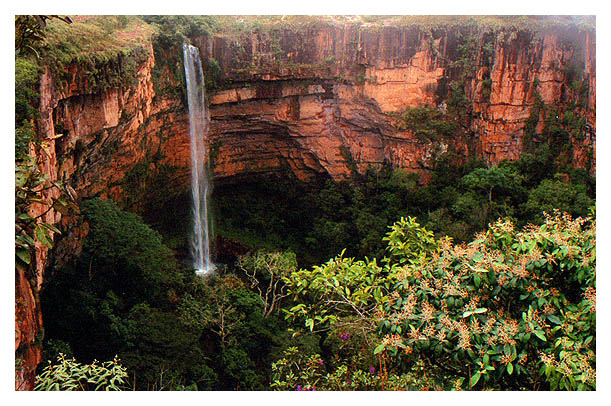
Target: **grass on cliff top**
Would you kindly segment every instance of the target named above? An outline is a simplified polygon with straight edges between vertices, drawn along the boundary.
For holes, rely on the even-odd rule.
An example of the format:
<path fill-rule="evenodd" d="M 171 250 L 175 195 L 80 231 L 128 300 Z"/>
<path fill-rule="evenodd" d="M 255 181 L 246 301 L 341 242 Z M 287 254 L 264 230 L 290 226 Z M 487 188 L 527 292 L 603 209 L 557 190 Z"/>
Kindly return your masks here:
<path fill-rule="evenodd" d="M 518 29 L 539 31 L 551 28 L 576 27 L 585 30 L 595 30 L 595 16 L 556 16 L 464 15 L 455 16 L 447 15 L 396 15 L 392 16 L 378 15 L 363 16 L 355 15 L 225 15 L 190 16 L 73 16 L 73 24 L 66 24 L 60 21 L 52 21 L 47 25 L 46 54 L 48 60 L 64 65 L 72 59 L 93 58 L 104 60 L 110 58 L 119 51 L 145 44 L 155 32 L 170 30 L 167 34 L 182 32 L 187 37 L 204 33 L 229 39 L 237 39 L 243 34 L 281 30 L 304 31 L 324 26 L 351 25 L 375 30 L 387 26 L 403 27 L 414 26 L 429 29 L 444 28 L 460 26 L 473 26 L 485 30 Z"/>
<path fill-rule="evenodd" d="M 54 20 L 50 21 L 47 27 L 45 41 L 42 51 L 42 59 L 49 66 L 58 70 L 73 62 L 81 62 L 94 61 L 103 62 L 113 59 L 117 54 L 128 52 L 137 47 L 146 45 L 154 31 L 152 27 L 136 16 L 74 16 L 72 25 L 63 22 Z"/>
<path fill-rule="evenodd" d="M 212 34 L 219 36 L 233 38 L 243 33 L 257 32 L 282 29 L 301 31 L 322 26 L 345 25 L 356 25 L 368 29 L 377 29 L 387 26 L 403 27 L 412 26 L 430 29 L 454 27 L 459 26 L 471 26 L 486 30 L 518 29 L 534 31 L 539 31 L 554 28 L 576 27 L 583 30 L 595 30 L 595 16 L 574 16 L 476 15 L 373 15 L 366 16 L 352 15 L 266 15 L 262 16 L 252 15 L 218 15 L 210 17 L 208 28 Z"/>
<path fill-rule="evenodd" d="M 420 26 L 428 28 L 438 28 L 460 26 L 472 26 L 487 30 L 516 29 L 537 31 L 554 28 L 576 27 L 585 30 L 595 30 L 595 16 L 546 16 L 538 15 L 534 16 L 520 15 L 426 15 L 413 15 L 387 16 L 376 15 L 372 16 L 360 16 L 361 22 L 372 27 L 385 25 L 396 26 Z"/>

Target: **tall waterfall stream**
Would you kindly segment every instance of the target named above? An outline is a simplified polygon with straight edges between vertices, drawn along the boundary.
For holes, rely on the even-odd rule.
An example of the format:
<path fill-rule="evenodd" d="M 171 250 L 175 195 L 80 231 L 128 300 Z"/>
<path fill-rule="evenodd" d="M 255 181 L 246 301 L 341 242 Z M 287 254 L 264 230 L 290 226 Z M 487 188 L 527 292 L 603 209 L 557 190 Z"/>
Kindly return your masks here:
<path fill-rule="evenodd" d="M 202 276 L 214 271 L 215 266 L 210 257 L 210 245 L 211 225 L 208 210 L 209 199 L 211 191 L 211 182 L 209 178 L 209 164 L 207 142 L 209 123 L 209 113 L 205 101 L 205 93 L 204 78 L 198 49 L 192 45 L 184 44 L 183 49 L 190 125 L 191 165 L 191 182 L 193 205 L 192 209 L 193 217 L 193 232 L 191 236 L 191 252 L 193 259 L 193 264 L 197 274 Z"/>

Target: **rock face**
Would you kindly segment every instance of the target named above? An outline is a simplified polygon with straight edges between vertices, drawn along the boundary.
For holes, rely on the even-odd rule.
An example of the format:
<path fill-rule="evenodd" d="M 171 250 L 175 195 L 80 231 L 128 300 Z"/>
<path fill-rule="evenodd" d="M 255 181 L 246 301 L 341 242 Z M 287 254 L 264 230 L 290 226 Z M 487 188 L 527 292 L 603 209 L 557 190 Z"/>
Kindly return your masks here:
<path fill-rule="evenodd" d="M 517 159 L 524 150 L 529 124 L 535 123 L 534 137 L 544 129 L 543 113 L 535 108 L 538 102 L 562 112 L 567 105 L 578 100 L 576 89 L 582 89 L 582 103 L 574 110 L 587 118 L 587 126 L 571 134 L 573 164 L 595 173 L 596 63 L 594 33 L 559 29 L 540 34 L 514 31 L 477 35 L 465 28 L 427 30 L 416 27 L 325 25 L 299 31 L 277 30 L 272 34 L 243 34 L 239 41 L 203 36 L 191 40 L 199 49 L 205 64 L 214 61 L 220 69 L 218 88 L 208 94 L 211 118 L 209 138 L 210 156 L 215 181 L 231 182 L 241 176 L 288 169 L 301 179 L 323 172 L 338 180 L 346 177 L 353 171 L 386 163 L 421 174 L 424 181 L 438 156 L 452 150 L 458 158 L 479 157 L 492 165 L 506 159 Z M 147 59 L 139 67 L 137 83 L 125 88 L 113 88 L 93 94 L 81 78 L 78 65 L 70 68 L 72 80 L 60 85 L 47 70 L 41 78 L 40 130 L 45 147 L 36 151 L 43 172 L 72 186 L 80 197 L 102 196 L 116 200 L 135 210 L 142 210 L 142 193 L 161 199 L 183 192 L 189 185 L 189 118 L 181 98 L 162 90 L 181 81 L 154 58 L 169 51 L 154 50 L 150 44 Z M 25 357 L 18 380 L 20 389 L 32 389 L 33 373 L 42 356 L 36 343 L 42 324 L 37 295 L 49 254 L 41 248 L 37 256 L 38 280 L 28 282 L 22 274 L 16 274 L 16 350 Z M 394 113 L 421 106 L 439 109 L 447 120 L 461 124 L 462 134 L 435 140 L 421 139 L 411 129 L 400 129 Z M 45 217 L 50 224 L 61 222 L 66 234 L 54 254 L 73 253 L 86 231 L 71 231 L 70 221 L 51 210 Z M 463 96 L 459 117 L 446 113 L 457 94 Z M 471 44 L 463 39 L 471 35 Z"/>
<path fill-rule="evenodd" d="M 449 145 L 461 154 L 482 158 L 491 165 L 506 159 L 517 159 L 524 150 L 525 127 L 538 97 L 546 105 L 561 111 L 566 103 L 578 99 L 571 87 L 577 79 L 569 72 L 577 66 L 582 66 L 587 95 L 579 113 L 587 117 L 590 126 L 595 132 L 595 46 L 590 34 L 559 30 L 536 36 L 527 32 L 509 32 L 492 38 L 483 36 L 473 40 L 473 66 L 456 69 L 458 32 L 446 31 L 427 34 L 416 29 L 388 27 L 375 31 L 344 26 L 309 31 L 301 34 L 280 33 L 280 43 L 287 55 L 283 66 L 263 51 L 272 47 L 257 36 L 243 38 L 242 46 L 251 52 L 241 65 L 251 67 L 236 77 L 235 61 L 230 58 L 232 45 L 216 39 L 203 38 L 198 41 L 205 58 L 215 58 L 226 73 L 225 80 L 233 88 L 217 92 L 210 97 L 212 123 L 210 136 L 215 176 L 221 178 L 283 166 L 290 168 L 302 179 L 314 172 L 325 172 L 337 179 L 347 176 L 352 160 L 359 170 L 385 162 L 425 175 L 432 164 L 432 159 Z M 463 86 L 471 115 L 464 124 L 468 137 L 449 137 L 437 143 L 419 139 L 410 131 L 399 131 L 388 114 L 422 106 L 445 108 L 452 80 Z M 576 166 L 595 172 L 594 162 L 588 162 L 588 152 L 595 148 L 595 136 L 586 136 L 584 140 L 573 140 L 573 161 Z M 473 76 L 459 81 L 467 69 L 473 69 Z M 542 115 L 537 128 L 539 133 L 543 130 L 544 120 Z M 582 128 L 578 131 L 583 135 L 588 132 Z"/>
<path fill-rule="evenodd" d="M 20 269 L 16 269 L 15 278 L 15 346 L 16 356 L 15 379 L 15 390 L 29 390 L 33 389 L 35 374 L 35 370 L 42 358 L 41 348 L 37 343 L 37 336 L 42 328 L 41 312 L 36 291 L 28 280 L 24 271 Z"/>
<path fill-rule="evenodd" d="M 213 60 L 220 66 L 222 88 L 208 93 L 211 119 L 209 138 L 212 169 L 217 180 L 228 180 L 243 175 L 288 168 L 303 180 L 315 173 L 327 173 L 337 180 L 348 176 L 351 169 L 362 170 L 385 162 L 426 176 L 436 156 L 450 149 L 495 164 L 505 159 L 517 159 L 524 149 L 525 128 L 537 99 L 558 111 L 578 97 L 571 87 L 578 78 L 570 70 L 580 68 L 587 87 L 586 105 L 577 112 L 587 117 L 591 132 L 573 142 L 573 163 L 594 172 L 596 166 L 588 160 L 595 145 L 595 40 L 592 33 L 558 30 L 540 34 L 510 31 L 495 35 L 472 35 L 470 66 L 457 66 L 458 50 L 469 30 L 443 30 L 426 32 L 418 28 L 387 26 L 375 29 L 350 25 L 320 26 L 299 32 L 281 30 L 273 35 L 245 34 L 236 42 L 217 37 L 193 38 L 205 62 Z M 109 90 L 103 94 L 86 94 L 73 83 L 56 92 L 52 118 L 63 126 L 66 135 L 57 141 L 57 155 L 63 158 L 58 177 L 66 177 L 77 191 L 87 196 L 100 194 L 125 201 L 126 179 L 130 189 L 143 183 L 162 167 L 172 168 L 170 184 L 178 186 L 188 181 L 189 152 L 188 119 L 181 97 L 156 94 L 152 81 L 151 69 L 160 69 L 162 81 L 170 83 L 179 80 L 156 66 L 151 48 L 150 57 L 141 67 L 135 87 Z M 461 85 L 469 115 L 463 122 L 464 134 L 433 141 L 420 139 L 409 129 L 399 130 L 392 114 L 424 105 L 446 110 L 452 83 Z M 542 115 L 536 130 L 543 131 Z M 459 120 L 446 114 L 447 121 Z M 279 57 L 275 47 L 283 51 Z"/>

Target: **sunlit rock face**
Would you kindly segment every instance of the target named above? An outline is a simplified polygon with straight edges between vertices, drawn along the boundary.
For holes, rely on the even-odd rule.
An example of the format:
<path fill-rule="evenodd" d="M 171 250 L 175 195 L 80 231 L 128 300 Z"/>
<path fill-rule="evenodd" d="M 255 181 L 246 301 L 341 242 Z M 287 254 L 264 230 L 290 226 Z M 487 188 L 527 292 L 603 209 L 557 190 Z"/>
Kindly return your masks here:
<path fill-rule="evenodd" d="M 338 180 L 348 176 L 352 167 L 360 170 L 386 162 L 426 176 L 438 154 L 449 149 L 464 157 L 470 154 L 493 164 L 506 159 L 517 159 L 523 150 L 524 129 L 538 94 L 546 105 L 557 106 L 571 99 L 569 65 L 581 60 L 589 86 L 586 113 L 591 128 L 595 129 L 595 38 L 589 33 L 554 31 L 537 35 L 521 32 L 480 39 L 476 46 L 472 77 L 465 81 L 464 91 L 473 112 L 462 135 L 435 141 L 418 139 L 410 130 L 399 130 L 390 113 L 421 106 L 443 108 L 449 96 L 449 84 L 460 77 L 461 71 L 456 65 L 459 29 L 425 32 L 413 27 L 381 27 L 376 29 L 351 25 L 328 25 L 302 31 L 280 30 L 273 39 L 283 52 L 282 63 L 274 56 L 272 40 L 258 34 L 244 34 L 238 41 L 215 37 L 192 38 L 204 61 L 214 60 L 220 66 L 222 87 L 209 93 L 211 162 L 215 179 L 220 180 L 288 168 L 303 180 L 317 173 L 326 173 Z M 103 94 L 81 94 L 75 82 L 53 91 L 53 121 L 62 123 L 65 135 L 57 141 L 56 152 L 62 159 L 57 171 L 73 181 L 73 187 L 86 195 L 101 194 L 120 200 L 125 198 L 126 180 L 141 187 L 161 167 L 169 168 L 167 182 L 172 188 L 186 184 L 189 174 L 189 139 L 187 111 L 180 97 L 155 93 L 151 74 L 156 62 L 151 48 L 149 59 L 141 66 L 136 86 L 126 89 L 111 89 Z M 574 140 L 573 164 L 595 171 L 594 165 L 587 161 L 595 144 L 593 136 L 581 141 Z M 174 78 L 162 76 L 162 81 L 173 82 Z M 538 131 L 542 130 L 543 120 L 539 120 Z"/>
<path fill-rule="evenodd" d="M 452 66 L 457 57 L 457 31 L 439 31 L 431 36 L 412 28 L 387 27 L 370 30 L 344 26 L 323 28 L 302 33 L 283 32 L 280 42 L 287 50 L 288 63 L 282 65 L 268 61 L 270 44 L 262 43 L 257 36 L 244 37 L 242 46 L 248 55 L 239 67 L 231 57 L 234 44 L 215 38 L 201 38 L 198 43 L 206 58 L 213 58 L 220 63 L 232 88 L 219 91 L 210 97 L 212 122 L 211 133 L 215 150 L 215 174 L 218 179 L 253 172 L 271 170 L 279 166 L 291 168 L 301 179 L 315 172 L 325 172 L 337 179 L 348 176 L 351 159 L 359 170 L 385 162 L 426 175 L 435 155 L 449 147 L 465 157 L 469 153 L 492 164 L 508 159 L 518 159 L 524 148 L 525 124 L 531 115 L 537 93 L 546 105 L 561 108 L 572 96 L 569 70 L 576 64 L 582 64 L 588 85 L 587 104 L 582 110 L 595 132 L 595 41 L 589 33 L 551 31 L 543 35 L 521 32 L 486 39 L 490 48 L 487 58 L 484 42 L 478 44 L 473 79 L 467 80 L 464 89 L 473 113 L 465 131 L 470 137 L 453 137 L 435 143 L 420 140 L 409 131 L 398 130 L 389 114 L 418 106 L 442 107 L 449 96 L 448 84 L 462 73 Z M 573 140 L 573 163 L 594 173 L 596 164 L 590 161 L 596 138 L 587 137 L 583 140 Z M 540 119 L 536 131 L 542 132 L 544 122 Z M 250 67 L 232 73 L 243 65 Z"/>

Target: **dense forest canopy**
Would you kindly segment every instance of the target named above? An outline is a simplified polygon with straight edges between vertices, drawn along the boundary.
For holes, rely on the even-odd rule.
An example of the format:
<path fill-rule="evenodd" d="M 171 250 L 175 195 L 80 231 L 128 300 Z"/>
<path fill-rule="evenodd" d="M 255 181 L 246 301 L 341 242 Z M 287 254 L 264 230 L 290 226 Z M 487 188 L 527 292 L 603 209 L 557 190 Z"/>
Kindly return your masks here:
<path fill-rule="evenodd" d="M 142 79 L 138 68 L 147 60 L 147 45 L 152 44 L 157 66 L 150 73 L 157 97 L 170 96 L 185 102 L 180 52 L 161 60 L 162 52 L 202 34 L 237 41 L 242 34 L 280 30 L 315 30 L 318 25 L 416 26 L 429 31 L 469 26 L 481 32 L 543 32 L 556 29 L 594 30 L 594 18 L 584 16 L 126 16 L 111 17 L 17 16 L 15 69 L 16 271 L 25 274 L 31 286 L 37 286 L 37 254 L 43 246 L 52 253 L 39 291 L 44 328 L 36 339 L 43 352 L 35 384 L 38 390 L 596 390 L 596 180 L 592 168 L 574 167 L 572 145 L 588 135 L 585 81 L 579 68 L 564 73 L 572 79 L 562 106 L 547 105 L 537 93 L 524 128 L 523 150 L 518 158 L 492 164 L 474 154 L 459 157 L 455 151 L 434 155 L 425 177 L 387 162 L 358 170 L 350 151 L 341 150 L 350 173 L 342 180 L 322 172 L 303 180 L 287 167 L 225 179 L 215 185 L 211 196 L 217 270 L 207 277 L 197 277 L 187 255 L 191 206 L 187 187 L 171 194 L 172 167 L 160 165 L 153 176 L 147 167 L 135 165 L 125 176 L 123 199 L 110 200 L 102 192 L 78 197 L 69 181 L 42 174 L 40 153 L 49 141 L 40 137 L 40 77 L 47 69 L 61 85 L 76 77 L 70 66 L 80 66 L 88 93 L 101 94 L 115 88 L 129 88 Z M 426 104 L 386 114 L 398 131 L 410 131 L 419 143 L 435 143 L 454 137 L 468 137 L 473 116 L 467 91 L 475 54 L 466 35 L 452 68 L 459 72 L 448 86 L 447 112 Z M 216 60 L 205 62 L 206 90 L 211 94 L 231 86 Z M 67 254 L 56 246 L 79 235 L 79 249 Z M 70 221 L 54 224 L 44 216 L 53 209 Z M 44 205 L 43 214 L 31 214 L 34 204 Z M 59 137 L 68 132 L 59 123 L 54 130 Z M 16 351 L 16 371 L 24 353 Z"/>

